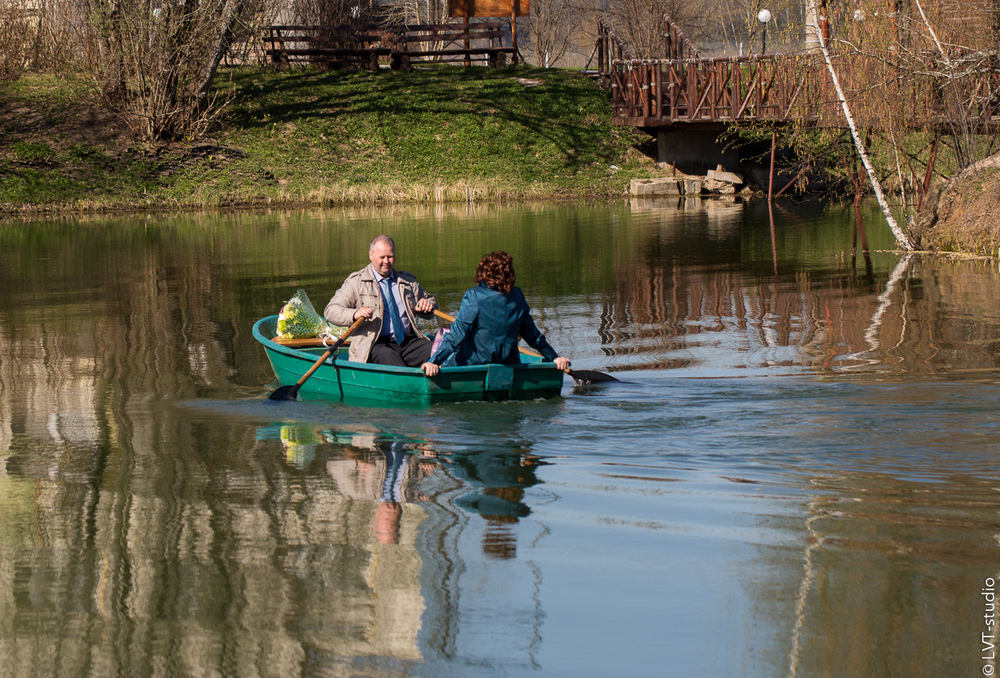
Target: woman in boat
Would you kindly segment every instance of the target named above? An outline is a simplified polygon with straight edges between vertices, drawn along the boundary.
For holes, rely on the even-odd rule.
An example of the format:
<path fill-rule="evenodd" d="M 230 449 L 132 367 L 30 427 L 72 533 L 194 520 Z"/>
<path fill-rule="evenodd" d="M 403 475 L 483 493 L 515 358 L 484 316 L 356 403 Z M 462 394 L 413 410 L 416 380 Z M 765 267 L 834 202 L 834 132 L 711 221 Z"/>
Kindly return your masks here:
<path fill-rule="evenodd" d="M 518 343 L 519 335 L 548 361 L 553 362 L 563 371 L 569 370 L 570 360 L 558 355 L 535 325 L 523 293 L 514 284 L 516 278 L 511 255 L 501 250 L 485 255 L 478 265 L 474 281 L 478 285 L 467 290 L 456 318 L 437 350 L 421 367 L 427 376 L 432 377 L 438 374 L 440 366 L 453 357 L 454 365 L 476 365 L 490 363 L 519 364 Z"/>

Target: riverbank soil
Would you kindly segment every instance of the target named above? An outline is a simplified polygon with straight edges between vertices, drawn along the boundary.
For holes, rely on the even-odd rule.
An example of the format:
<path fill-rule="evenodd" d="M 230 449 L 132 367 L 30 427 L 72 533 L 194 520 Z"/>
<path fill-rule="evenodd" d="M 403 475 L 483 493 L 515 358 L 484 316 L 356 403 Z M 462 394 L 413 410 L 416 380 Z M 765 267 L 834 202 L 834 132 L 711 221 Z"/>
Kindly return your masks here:
<path fill-rule="evenodd" d="M 974 164 L 949 180 L 935 187 L 929 195 L 914 225 L 913 233 L 918 239 L 921 248 L 936 250 L 1000 256 L 1000 154 Z"/>

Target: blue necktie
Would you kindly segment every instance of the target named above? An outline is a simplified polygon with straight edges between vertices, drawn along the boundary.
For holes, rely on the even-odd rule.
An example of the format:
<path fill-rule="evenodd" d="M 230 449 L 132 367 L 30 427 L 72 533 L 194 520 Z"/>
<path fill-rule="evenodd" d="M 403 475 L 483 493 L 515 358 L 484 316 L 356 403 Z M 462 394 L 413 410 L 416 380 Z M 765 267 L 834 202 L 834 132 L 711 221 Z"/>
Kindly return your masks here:
<path fill-rule="evenodd" d="M 390 317 L 392 333 L 393 337 L 398 344 L 402 344 L 404 339 L 404 334 L 402 322 L 394 297 L 391 287 L 391 280 L 387 278 L 380 281 L 385 284 L 383 289 Z"/>

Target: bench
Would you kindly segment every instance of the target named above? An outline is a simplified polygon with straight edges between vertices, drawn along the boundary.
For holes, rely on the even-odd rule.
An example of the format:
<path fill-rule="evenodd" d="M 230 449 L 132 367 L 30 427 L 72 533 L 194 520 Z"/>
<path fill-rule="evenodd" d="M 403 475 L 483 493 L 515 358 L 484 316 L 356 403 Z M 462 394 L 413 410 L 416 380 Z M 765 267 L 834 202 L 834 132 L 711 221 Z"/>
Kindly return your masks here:
<path fill-rule="evenodd" d="M 393 50 L 390 59 L 390 66 L 395 70 L 410 70 L 414 62 L 427 61 L 429 56 L 438 61 L 458 61 L 457 56 L 468 66 L 473 58 L 488 62 L 490 66 L 497 67 L 505 65 L 506 55 L 516 52 L 512 46 L 502 46 L 502 40 L 505 35 L 504 24 L 500 22 L 478 22 L 474 23 L 433 24 L 407 26 L 392 29 Z"/>
<path fill-rule="evenodd" d="M 351 67 L 378 70 L 378 57 L 390 55 L 391 49 L 383 45 L 388 35 L 376 25 L 346 25 L 329 27 L 319 26 L 270 26 L 264 39 L 265 53 L 275 65 L 281 67 L 305 63 L 330 67 Z"/>
<path fill-rule="evenodd" d="M 515 53 L 515 47 L 502 45 L 505 24 L 499 22 L 433 24 L 381 27 L 371 24 L 327 27 L 319 26 L 270 26 L 264 39 L 265 53 L 276 66 L 285 67 L 294 64 L 309 64 L 330 67 L 351 67 L 378 70 L 380 57 L 389 57 L 390 67 L 396 70 L 411 70 L 413 63 L 432 60 L 448 62 L 462 60 L 468 66 L 474 58 L 495 67 L 505 66 L 506 55 Z"/>

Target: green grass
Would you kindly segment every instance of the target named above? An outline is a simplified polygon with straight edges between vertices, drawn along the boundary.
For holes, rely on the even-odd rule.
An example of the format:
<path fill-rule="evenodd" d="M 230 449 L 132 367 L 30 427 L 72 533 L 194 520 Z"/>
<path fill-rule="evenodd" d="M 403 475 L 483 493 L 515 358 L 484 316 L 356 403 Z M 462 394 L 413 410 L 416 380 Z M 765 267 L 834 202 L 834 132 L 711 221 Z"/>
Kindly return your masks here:
<path fill-rule="evenodd" d="M 79 110 L 94 109 L 84 82 L 29 75 L 3 93 L 6 107 L 23 115 L 2 116 L 14 122 L 0 123 L 0 210 L 194 208 L 272 204 L 325 204 L 454 200 L 501 201 L 560 198 L 605 198 L 622 195 L 631 177 L 651 175 L 655 164 L 635 148 L 647 138 L 633 130 L 611 127 L 609 94 L 576 71 L 514 67 L 500 69 L 441 66 L 406 73 L 394 72 L 239 69 L 219 74 L 217 93 L 226 104 L 210 137 L 166 149 L 141 148 L 131 143 L 120 123 L 109 117 L 98 126 L 78 124 Z M 226 150 L 204 154 L 189 154 L 190 148 L 209 142 Z"/>

